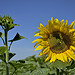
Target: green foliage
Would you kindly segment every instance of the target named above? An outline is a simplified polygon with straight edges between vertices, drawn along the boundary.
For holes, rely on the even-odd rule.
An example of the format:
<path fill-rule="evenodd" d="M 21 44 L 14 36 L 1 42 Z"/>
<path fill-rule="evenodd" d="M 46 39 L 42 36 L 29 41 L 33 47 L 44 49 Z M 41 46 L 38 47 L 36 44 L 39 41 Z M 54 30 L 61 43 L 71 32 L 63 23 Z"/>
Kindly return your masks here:
<path fill-rule="evenodd" d="M 74 75 L 75 73 L 75 61 L 73 60 L 69 63 L 63 62 L 56 60 L 55 63 L 48 64 L 50 63 L 48 62 L 44 63 L 44 61 L 45 57 L 35 57 L 35 55 L 31 56 L 30 56 L 22 60 L 16 60 L 18 61 L 14 60 L 16 61 L 10 61 L 9 64 L 10 68 L 9 66 L 10 71 L 10 75 L 56 75 L 60 74 L 58 75 Z M 0 75 L 2 75 L 1 73 L 4 73 L 2 74 L 5 75 L 5 63 L 1 62 L 0 65 L 1 66 L 0 70 Z M 57 70 L 58 70 L 58 74 L 57 74 Z"/>

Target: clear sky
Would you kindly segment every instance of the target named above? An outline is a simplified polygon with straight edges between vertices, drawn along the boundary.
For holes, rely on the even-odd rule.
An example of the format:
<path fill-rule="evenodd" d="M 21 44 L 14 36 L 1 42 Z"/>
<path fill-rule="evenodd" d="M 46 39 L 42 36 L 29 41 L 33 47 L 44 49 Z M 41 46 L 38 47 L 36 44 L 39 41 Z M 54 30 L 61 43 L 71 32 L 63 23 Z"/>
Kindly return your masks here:
<path fill-rule="evenodd" d="M 24 39 L 23 39 L 19 41 L 17 41 L 12 44 L 11 51 L 12 52 L 16 53 L 16 56 L 13 57 L 12 60 L 24 59 L 25 58 L 28 56 L 30 56 L 34 54 L 37 54 L 37 56 L 40 51 L 36 51 L 35 53 L 33 46 L 35 45 L 31 43 L 33 42 L 32 41 L 37 38 L 35 37 L 34 36 L 34 32 L 38 31 L 37 27 L 41 26 L 40 25 L 41 22 L 44 26 L 45 22 L 48 24 L 48 20 L 52 17 L 55 19 L 56 18 L 58 18 L 60 22 L 63 19 L 68 20 L 68 24 L 69 24 L 73 21 L 75 20 L 75 0 L 0 0 L 0 14 L 1 16 L 5 15 L 10 16 L 15 19 L 14 23 L 21 25 L 17 27 L 16 27 L 10 31 L 9 31 L 8 35 L 8 39 L 10 40 L 15 36 L 17 32 L 21 34 L 20 35 L 24 36 L 24 37 L 28 38 L 28 40 Z M 2 42 L 0 38 L 0 40 L 2 46 Z"/>

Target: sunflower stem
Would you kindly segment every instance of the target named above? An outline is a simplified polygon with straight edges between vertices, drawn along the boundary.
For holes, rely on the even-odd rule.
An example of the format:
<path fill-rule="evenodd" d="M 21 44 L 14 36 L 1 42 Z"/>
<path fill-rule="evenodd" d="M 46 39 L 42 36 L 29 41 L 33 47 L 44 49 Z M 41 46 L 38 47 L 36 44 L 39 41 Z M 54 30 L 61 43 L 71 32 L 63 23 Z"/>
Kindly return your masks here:
<path fill-rule="evenodd" d="M 57 74 L 55 75 L 61 75 L 59 73 L 59 69 L 57 68 L 56 67 L 56 72 Z"/>
<path fill-rule="evenodd" d="M 7 48 L 6 53 L 6 75 L 9 75 L 9 63 L 8 65 L 9 59 L 9 52 Z M 8 46 L 7 41 L 7 31 L 5 29 L 5 46 L 9 47 Z"/>

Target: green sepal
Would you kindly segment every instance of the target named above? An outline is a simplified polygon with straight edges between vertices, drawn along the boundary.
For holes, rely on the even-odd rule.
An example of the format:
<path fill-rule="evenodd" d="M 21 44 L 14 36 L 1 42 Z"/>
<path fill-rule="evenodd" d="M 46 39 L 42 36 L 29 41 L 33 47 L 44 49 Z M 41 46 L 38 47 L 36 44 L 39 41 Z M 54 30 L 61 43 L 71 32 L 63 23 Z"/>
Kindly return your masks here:
<path fill-rule="evenodd" d="M 7 42 L 11 42 L 23 39 L 25 38 L 26 39 L 28 38 L 22 37 L 24 36 L 21 36 L 17 33 L 15 37 L 11 40 L 10 40 Z"/>
<path fill-rule="evenodd" d="M 0 32 L 0 37 L 3 38 L 4 34 L 5 33 Z"/>
<path fill-rule="evenodd" d="M 39 33 L 41 32 L 39 31 L 35 32 L 34 33 L 34 34 Z"/>
<path fill-rule="evenodd" d="M 18 24 L 14 24 L 14 19 L 11 18 L 13 17 L 5 16 L 5 15 L 2 17 L 0 17 L 0 24 L 4 30 L 8 31 L 14 28 L 14 26 L 20 26 Z"/>

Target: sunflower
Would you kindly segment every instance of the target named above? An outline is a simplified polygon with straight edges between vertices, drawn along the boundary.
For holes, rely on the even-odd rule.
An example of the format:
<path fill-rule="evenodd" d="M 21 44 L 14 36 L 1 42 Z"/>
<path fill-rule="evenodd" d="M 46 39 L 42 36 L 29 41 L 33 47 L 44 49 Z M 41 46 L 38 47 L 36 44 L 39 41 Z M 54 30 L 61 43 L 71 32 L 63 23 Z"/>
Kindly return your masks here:
<path fill-rule="evenodd" d="M 64 23 L 64 18 L 59 24 L 59 20 L 57 19 L 56 18 L 53 22 L 53 16 L 50 21 L 49 19 L 48 22 L 48 27 L 45 22 L 45 28 L 40 22 L 40 27 L 36 27 L 40 30 L 40 32 L 35 34 L 34 36 L 39 36 L 39 38 L 38 38 L 31 43 L 37 42 L 36 43 L 34 46 L 34 49 L 37 45 L 37 49 L 36 47 L 35 52 L 37 50 L 41 50 L 40 54 L 38 55 L 41 56 L 46 56 L 45 62 L 50 61 L 51 64 L 51 62 L 55 62 L 56 59 L 57 61 L 57 59 L 64 62 L 70 62 L 72 59 L 75 60 L 75 53 L 74 55 L 75 49 L 75 31 L 74 27 L 75 21 L 73 21 L 69 26 L 68 23 L 67 19 Z"/>

